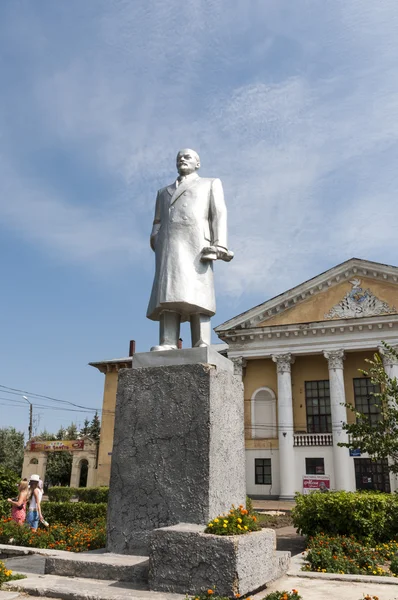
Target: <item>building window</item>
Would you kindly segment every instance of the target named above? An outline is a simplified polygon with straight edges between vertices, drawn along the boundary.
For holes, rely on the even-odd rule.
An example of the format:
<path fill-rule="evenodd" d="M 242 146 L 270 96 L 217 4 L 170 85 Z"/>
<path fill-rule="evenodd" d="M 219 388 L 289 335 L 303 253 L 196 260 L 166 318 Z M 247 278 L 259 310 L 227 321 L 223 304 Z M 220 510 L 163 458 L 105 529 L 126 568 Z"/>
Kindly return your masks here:
<path fill-rule="evenodd" d="M 325 474 L 324 463 L 324 458 L 314 458 L 310 457 L 312 458 L 307 458 L 305 459 L 306 463 L 306 474 L 309 475 L 323 475 Z"/>
<path fill-rule="evenodd" d="M 380 393 L 380 386 L 372 384 L 370 378 L 363 377 L 361 378 L 353 378 L 354 386 L 355 407 L 357 411 L 366 415 L 372 425 L 376 424 L 380 419 L 380 409 L 377 405 L 379 401 L 374 397 L 373 393 Z"/>
<path fill-rule="evenodd" d="M 268 439 L 277 437 L 276 410 L 276 399 L 275 394 L 272 389 L 265 387 L 256 390 L 251 399 L 251 424 L 252 438 Z"/>
<path fill-rule="evenodd" d="M 307 433 L 330 433 L 332 430 L 329 380 L 323 380 L 319 381 L 305 381 L 305 393 L 307 422 Z"/>
<path fill-rule="evenodd" d="M 271 462 L 270 458 L 261 459 L 255 458 L 255 484 L 260 485 L 271 485 L 272 483 Z"/>

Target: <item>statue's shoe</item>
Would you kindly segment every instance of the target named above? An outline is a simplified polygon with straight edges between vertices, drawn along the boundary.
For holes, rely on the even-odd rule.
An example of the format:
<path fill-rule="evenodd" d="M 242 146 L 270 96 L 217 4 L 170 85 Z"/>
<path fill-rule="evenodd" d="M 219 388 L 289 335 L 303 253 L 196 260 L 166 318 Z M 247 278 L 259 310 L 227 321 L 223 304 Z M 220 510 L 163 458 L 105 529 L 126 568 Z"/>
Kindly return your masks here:
<path fill-rule="evenodd" d="M 149 350 L 154 351 L 164 351 L 173 350 L 177 350 L 177 346 L 169 345 L 156 345 L 158 346 L 154 346 Z"/>

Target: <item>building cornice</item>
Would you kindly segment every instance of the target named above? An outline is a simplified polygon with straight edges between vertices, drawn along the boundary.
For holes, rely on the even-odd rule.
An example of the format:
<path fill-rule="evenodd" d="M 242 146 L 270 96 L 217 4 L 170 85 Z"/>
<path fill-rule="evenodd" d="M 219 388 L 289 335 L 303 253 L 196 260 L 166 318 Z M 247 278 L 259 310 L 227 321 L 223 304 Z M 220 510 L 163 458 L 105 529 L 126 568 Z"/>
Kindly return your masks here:
<path fill-rule="evenodd" d="M 131 368 L 132 364 L 132 357 L 127 357 L 125 358 L 113 359 L 95 362 L 90 362 L 89 366 L 96 368 L 102 373 L 117 372 L 123 368 Z"/>
<path fill-rule="evenodd" d="M 394 345 L 398 343 L 398 315 L 383 315 L 383 316 L 354 319 L 342 319 L 329 321 L 262 327 L 254 327 L 243 330 L 230 330 L 223 333 L 221 337 L 229 346 L 228 357 L 240 356 L 245 357 L 270 357 L 276 353 L 291 352 L 295 354 L 303 354 L 320 353 L 327 349 L 336 347 L 348 350 L 376 350 L 382 340 Z"/>

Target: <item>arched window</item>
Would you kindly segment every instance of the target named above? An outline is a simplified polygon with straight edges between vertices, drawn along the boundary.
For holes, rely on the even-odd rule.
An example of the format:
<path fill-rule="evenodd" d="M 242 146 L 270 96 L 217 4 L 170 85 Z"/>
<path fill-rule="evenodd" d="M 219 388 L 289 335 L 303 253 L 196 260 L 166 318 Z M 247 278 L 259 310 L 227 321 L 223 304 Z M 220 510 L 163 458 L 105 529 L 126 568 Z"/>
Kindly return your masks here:
<path fill-rule="evenodd" d="M 79 487 L 85 487 L 87 486 L 88 468 L 88 462 L 86 459 L 82 459 L 79 464 L 80 470 L 79 483 Z"/>
<path fill-rule="evenodd" d="M 34 465 L 32 464 L 37 465 L 38 463 L 38 459 L 36 458 L 32 458 L 29 463 L 29 464 Z"/>
<path fill-rule="evenodd" d="M 251 401 L 252 438 L 260 438 L 264 439 L 277 438 L 276 406 L 276 399 L 274 391 L 267 387 L 263 387 L 256 390 L 253 395 Z"/>

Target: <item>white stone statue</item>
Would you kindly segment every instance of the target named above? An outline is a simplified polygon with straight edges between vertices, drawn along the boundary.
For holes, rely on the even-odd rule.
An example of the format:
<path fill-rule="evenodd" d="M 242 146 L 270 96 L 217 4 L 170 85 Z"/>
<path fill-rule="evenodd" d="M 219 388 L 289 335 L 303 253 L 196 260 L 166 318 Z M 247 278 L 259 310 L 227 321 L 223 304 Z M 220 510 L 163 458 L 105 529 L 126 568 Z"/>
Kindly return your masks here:
<path fill-rule="evenodd" d="M 211 345 L 211 331 L 210 318 L 216 311 L 213 275 L 213 261 L 219 259 L 229 262 L 234 257 L 227 247 L 227 214 L 221 180 L 212 178 L 200 178 L 197 173 L 200 166 L 200 159 L 197 153 L 190 149 L 183 149 L 177 154 L 176 165 L 179 176 L 174 183 L 158 191 L 153 226 L 150 243 L 156 258 L 156 271 L 147 313 L 147 318 L 160 322 L 160 340 L 158 346 L 154 346 L 151 350 L 170 350 L 177 349 L 181 322 L 190 320 L 192 344 L 193 348 Z"/>

